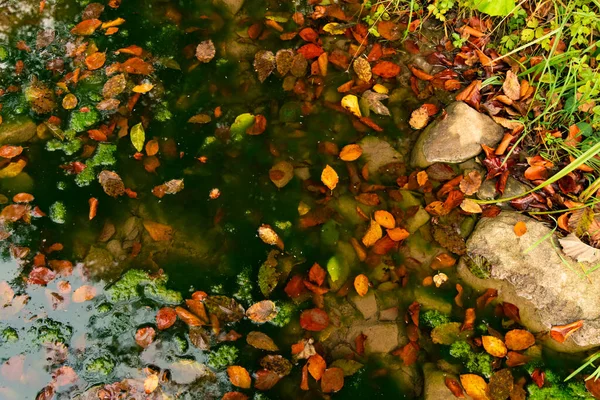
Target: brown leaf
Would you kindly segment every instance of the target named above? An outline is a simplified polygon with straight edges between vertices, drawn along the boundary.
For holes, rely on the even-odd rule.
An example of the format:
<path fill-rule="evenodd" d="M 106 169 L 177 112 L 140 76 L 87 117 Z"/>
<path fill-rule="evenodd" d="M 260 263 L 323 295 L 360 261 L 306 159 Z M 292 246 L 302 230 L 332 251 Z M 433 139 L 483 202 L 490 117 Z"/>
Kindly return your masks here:
<path fill-rule="evenodd" d="M 208 123 L 212 120 L 210 116 L 206 114 L 198 114 L 189 118 L 187 122 L 189 123 L 200 124 L 204 124 Z"/>
<path fill-rule="evenodd" d="M 309 271 L 309 280 L 315 283 L 319 286 L 320 286 L 324 283 L 326 275 L 326 271 L 317 263 L 315 263 L 311 268 Z"/>
<path fill-rule="evenodd" d="M 261 50 L 256 53 L 253 66 L 255 71 L 257 72 L 258 78 L 261 83 L 264 82 L 276 67 L 276 60 L 275 56 L 272 51 L 265 50 Z"/>
<path fill-rule="evenodd" d="M 344 371 L 340 368 L 330 368 L 325 370 L 321 378 L 321 390 L 325 393 L 331 393 L 336 392 L 342 389 L 344 384 Z"/>
<path fill-rule="evenodd" d="M 196 52 L 195 53 L 196 57 L 199 61 L 203 63 L 207 63 L 211 61 L 214 57 L 216 53 L 216 50 L 212 40 L 209 39 L 200 43 L 196 48 Z"/>
<path fill-rule="evenodd" d="M 173 228 L 168 225 L 162 224 L 148 220 L 144 220 L 143 223 L 144 227 L 154 241 L 168 241 L 172 240 L 173 234 Z"/>
<path fill-rule="evenodd" d="M 270 179 L 278 188 L 282 188 L 288 184 L 292 179 L 294 175 L 293 173 L 294 169 L 292 164 L 287 161 L 279 161 L 270 169 L 269 174 Z"/>
<path fill-rule="evenodd" d="M 322 356 L 315 354 L 308 358 L 307 365 L 308 371 L 313 378 L 317 381 L 321 379 L 326 369 L 326 363 Z"/>
<path fill-rule="evenodd" d="M 98 175 L 98 179 L 105 193 L 110 196 L 115 198 L 122 195 L 125 191 L 125 187 L 122 180 L 119 175 L 114 172 L 106 170 L 104 170 Z"/>
<path fill-rule="evenodd" d="M 310 331 L 321 331 L 329 326 L 329 322 L 330 323 L 328 314 L 324 311 L 318 308 L 314 308 L 303 311 L 300 316 L 300 324 L 303 329 Z"/>
<path fill-rule="evenodd" d="M 189 326 L 191 327 L 195 327 L 202 326 L 203 322 L 196 316 L 184 308 L 179 306 L 175 308 L 175 311 L 178 317 L 185 323 Z"/>
<path fill-rule="evenodd" d="M 511 100 L 516 101 L 520 99 L 520 93 L 521 89 L 519 81 L 517 76 L 511 70 L 507 70 L 506 77 L 502 87 L 503 91 Z"/>
<path fill-rule="evenodd" d="M 265 243 L 270 245 L 277 246 L 279 249 L 284 250 L 284 243 L 270 225 L 264 224 L 258 228 L 258 234 L 261 240 Z"/>
<path fill-rule="evenodd" d="M 126 72 L 130 74 L 147 75 L 151 74 L 154 70 L 151 64 L 148 63 L 138 57 L 133 57 L 122 63 L 120 67 L 122 71 Z"/>
<path fill-rule="evenodd" d="M 201 300 L 195 299 L 187 299 L 185 300 L 187 308 L 195 315 L 199 318 L 203 325 L 209 325 L 209 318 L 206 311 L 204 304 Z"/>
<path fill-rule="evenodd" d="M 369 286 L 369 280 L 367 276 L 363 274 L 357 275 L 354 281 L 354 287 L 356 291 L 361 297 L 367 294 Z"/>
<path fill-rule="evenodd" d="M 231 366 L 227 368 L 227 373 L 232 384 L 233 385 L 245 389 L 249 389 L 251 386 L 251 378 L 247 370 L 240 366 Z"/>
<path fill-rule="evenodd" d="M 277 309 L 275 303 L 269 300 L 264 300 L 254 304 L 248 308 L 246 312 L 246 316 L 253 321 L 258 323 L 262 323 L 267 322 L 271 320 L 276 317 L 277 313 Z"/>
<path fill-rule="evenodd" d="M 376 64 L 372 69 L 372 73 L 383 78 L 389 79 L 395 77 L 399 74 L 401 69 L 399 65 L 389 61 L 381 61 Z"/>
<path fill-rule="evenodd" d="M 485 350 L 489 354 L 495 357 L 501 358 L 505 357 L 507 353 L 507 349 L 505 344 L 499 339 L 493 336 L 482 336 L 482 342 Z"/>
<path fill-rule="evenodd" d="M 368 83 L 371 81 L 372 77 L 371 67 L 369 63 L 364 57 L 359 57 L 355 59 L 353 65 L 353 69 L 361 81 Z"/>
<path fill-rule="evenodd" d="M 255 375 L 255 381 L 254 385 L 255 389 L 264 391 L 269 390 L 275 386 L 279 382 L 280 378 L 275 372 L 268 370 L 264 369 L 256 372 Z"/>
<path fill-rule="evenodd" d="M 126 89 L 127 81 L 124 74 L 119 74 L 112 77 L 104 84 L 102 92 L 104 98 L 107 99 L 114 98 L 120 94 Z"/>
<path fill-rule="evenodd" d="M 151 327 L 145 327 L 137 330 L 135 336 L 135 340 L 137 344 L 143 348 L 147 348 L 154 340 L 156 335 L 156 331 Z"/>
<path fill-rule="evenodd" d="M 430 119 L 429 113 L 427 107 L 422 106 L 412 112 L 410 117 L 409 124 L 412 128 L 417 130 L 425 128 L 429 122 L 429 117 Z"/>
<path fill-rule="evenodd" d="M 459 186 L 460 190 L 466 195 L 472 195 L 476 193 L 480 188 L 482 181 L 482 176 L 478 171 L 474 170 L 470 172 L 460 181 Z"/>
<path fill-rule="evenodd" d="M 256 331 L 252 331 L 247 335 L 246 339 L 247 343 L 255 348 L 268 351 L 279 351 L 279 348 L 269 336 L 261 332 Z"/>
<path fill-rule="evenodd" d="M 583 320 L 579 320 L 566 325 L 552 326 L 550 333 L 551 338 L 560 343 L 565 342 L 567 338 L 582 327 L 583 327 Z"/>

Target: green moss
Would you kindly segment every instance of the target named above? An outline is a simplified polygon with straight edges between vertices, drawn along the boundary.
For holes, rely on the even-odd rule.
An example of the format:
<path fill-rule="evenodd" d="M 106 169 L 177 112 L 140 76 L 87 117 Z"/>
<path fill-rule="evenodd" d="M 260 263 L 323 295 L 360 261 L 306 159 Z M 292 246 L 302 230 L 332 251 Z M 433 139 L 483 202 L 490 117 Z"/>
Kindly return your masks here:
<path fill-rule="evenodd" d="M 8 52 L 6 48 L 2 46 L 0 46 L 0 61 L 5 61 L 8 57 Z"/>
<path fill-rule="evenodd" d="M 144 287 L 144 295 L 147 297 L 160 303 L 174 305 L 180 304 L 183 301 L 181 293 L 174 290 L 169 289 L 163 284 L 149 284 Z"/>
<path fill-rule="evenodd" d="M 63 343 L 67 344 L 70 340 L 73 331 L 70 326 L 48 318 L 48 319 L 39 320 L 36 322 L 36 326 L 32 327 L 30 331 L 36 343 L 40 344 L 47 343 Z"/>
<path fill-rule="evenodd" d="M 18 333 L 15 329 L 11 327 L 7 327 L 0 332 L 0 338 L 2 342 L 14 342 L 18 341 L 19 338 Z"/>
<path fill-rule="evenodd" d="M 527 386 L 527 391 L 529 395 L 528 400 L 571 400 L 582 399 L 591 400 L 595 397 L 590 396 L 585 388 L 583 383 L 572 382 L 566 385 L 559 385 L 555 384 L 550 386 L 546 386 L 539 388 L 536 384 L 532 383 Z"/>
<path fill-rule="evenodd" d="M 209 354 L 207 364 L 212 368 L 218 370 L 222 370 L 230 366 L 235 364 L 237 360 L 239 355 L 239 351 L 236 347 L 229 345 L 223 345 L 217 349 L 213 351 Z"/>
<path fill-rule="evenodd" d="M 168 106 L 166 102 L 161 102 L 155 107 L 154 112 L 154 119 L 160 122 L 164 122 L 169 120 L 172 118 L 172 114 L 170 110 L 169 111 Z"/>
<path fill-rule="evenodd" d="M 433 329 L 440 325 L 447 324 L 445 323 L 451 322 L 450 316 L 439 311 L 434 309 L 429 309 L 431 310 L 426 310 L 420 313 L 419 318 L 421 325 L 428 327 Z"/>
<path fill-rule="evenodd" d="M 93 168 L 85 168 L 82 172 L 76 175 L 75 179 L 75 183 L 80 187 L 87 186 L 91 184 L 95 179 L 96 178 L 96 174 Z"/>
<path fill-rule="evenodd" d="M 60 224 L 64 224 L 66 220 L 67 212 L 66 208 L 63 202 L 57 201 L 50 206 L 49 213 L 49 218 L 54 222 Z"/>
<path fill-rule="evenodd" d="M 102 303 L 97 307 L 97 311 L 100 313 L 106 313 L 110 312 L 113 308 L 113 306 L 109 303 Z"/>
<path fill-rule="evenodd" d="M 91 360 L 86 363 L 85 370 L 89 373 L 101 375 L 110 375 L 115 367 L 115 362 L 108 356 L 102 356 Z"/>
<path fill-rule="evenodd" d="M 488 378 L 492 375 L 492 367 L 493 357 L 486 353 L 482 352 L 475 352 L 469 344 L 465 341 L 460 340 L 453 343 L 450 348 L 449 352 L 451 356 L 460 360 L 468 371 L 472 373 L 482 375 Z"/>
<path fill-rule="evenodd" d="M 473 275 L 480 279 L 488 279 L 491 275 L 491 265 L 489 261 L 485 257 L 478 255 L 470 254 L 465 258 L 468 268 Z"/>
<path fill-rule="evenodd" d="M 81 149 L 82 143 L 79 139 L 69 140 L 62 141 L 58 139 L 50 139 L 46 144 L 46 149 L 49 151 L 63 151 L 67 155 L 72 155 Z"/>
<path fill-rule="evenodd" d="M 245 268 L 237 275 L 236 282 L 239 288 L 233 296 L 233 297 L 248 305 L 253 303 L 252 290 L 253 292 L 253 283 L 251 279 L 251 268 Z"/>
<path fill-rule="evenodd" d="M 275 318 L 270 321 L 270 323 L 278 327 L 282 327 L 287 325 L 295 314 L 297 310 L 297 305 L 291 302 L 278 302 L 277 305 L 277 310 L 278 312 Z"/>
<path fill-rule="evenodd" d="M 180 335 L 175 335 L 172 340 L 179 354 L 183 354 L 186 353 L 189 347 L 189 344 L 186 338 Z"/>
<path fill-rule="evenodd" d="M 115 144 L 100 143 L 97 148 L 93 157 L 86 161 L 86 168 L 75 177 L 75 182 L 79 187 L 87 186 L 96 179 L 96 167 L 101 166 L 113 166 L 116 162 L 115 154 L 117 147 Z"/>
<path fill-rule="evenodd" d="M 71 117 L 69 123 L 69 128 L 77 132 L 81 132 L 85 131 L 97 123 L 100 119 L 100 114 L 92 107 L 89 112 L 74 111 L 71 113 Z"/>
<path fill-rule="evenodd" d="M 134 269 L 128 271 L 116 282 L 110 287 L 106 291 L 108 299 L 112 302 L 127 301 L 140 297 L 139 285 L 151 283 L 151 279 L 148 273 L 144 271 Z"/>

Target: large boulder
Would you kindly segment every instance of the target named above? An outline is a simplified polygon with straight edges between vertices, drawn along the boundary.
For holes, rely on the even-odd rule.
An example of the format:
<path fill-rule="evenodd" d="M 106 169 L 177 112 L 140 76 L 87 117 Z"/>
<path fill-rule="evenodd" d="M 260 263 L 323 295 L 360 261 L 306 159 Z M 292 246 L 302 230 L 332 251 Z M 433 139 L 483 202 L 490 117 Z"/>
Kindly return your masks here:
<path fill-rule="evenodd" d="M 33 121 L 27 118 L 21 118 L 14 121 L 7 122 L 0 124 L 0 145 L 11 144 L 22 144 L 32 139 L 36 134 L 37 125 Z"/>
<path fill-rule="evenodd" d="M 466 245 L 468 254 L 460 260 L 458 268 L 459 276 L 468 284 L 478 290 L 493 288 L 498 289 L 498 301 L 511 303 L 519 307 L 521 322 L 526 328 L 534 333 L 548 332 L 553 325 L 565 325 L 579 320 L 583 320 L 583 327 L 574 333 L 562 344 L 550 339 L 548 334 L 543 336 L 546 345 L 559 351 L 568 352 L 576 352 L 586 350 L 600 345 L 600 300 L 597 283 L 600 278 L 600 271 L 591 273 L 588 280 L 581 275 L 582 267 L 587 270 L 593 267 L 591 264 L 579 263 L 562 253 L 555 237 L 550 228 L 543 223 L 518 213 L 505 211 L 494 218 L 481 218 Z M 526 224 L 527 232 L 519 238 L 514 231 L 514 226 L 519 220 Z"/>
<path fill-rule="evenodd" d="M 478 155 L 482 151 L 481 144 L 493 147 L 503 138 L 503 128 L 494 122 L 490 117 L 479 112 L 462 102 L 455 102 L 446 107 L 446 114 L 430 124 L 420 135 L 413 149 L 412 156 L 412 165 L 421 168 L 425 168 L 437 162 L 452 163 L 460 163 Z"/>

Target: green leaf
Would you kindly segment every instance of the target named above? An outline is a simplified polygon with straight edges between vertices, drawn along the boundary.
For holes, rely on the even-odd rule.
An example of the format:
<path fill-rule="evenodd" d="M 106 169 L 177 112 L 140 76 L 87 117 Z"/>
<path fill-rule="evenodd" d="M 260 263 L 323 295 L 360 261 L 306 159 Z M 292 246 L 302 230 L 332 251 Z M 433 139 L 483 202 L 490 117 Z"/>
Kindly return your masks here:
<path fill-rule="evenodd" d="M 338 280 L 339 279 L 342 272 L 342 267 L 341 267 L 339 259 L 335 256 L 330 258 L 327 264 L 327 270 L 332 281 L 334 282 Z"/>
<path fill-rule="evenodd" d="M 280 274 L 274 266 L 265 263 L 259 268 L 258 279 L 259 287 L 262 293 L 266 297 L 268 297 L 278 284 L 279 280 Z"/>
<path fill-rule="evenodd" d="M 514 0 L 475 0 L 475 6 L 478 11 L 482 12 L 491 16 L 507 16 L 514 10 L 516 5 Z"/>
<path fill-rule="evenodd" d="M 130 138 L 133 145 L 138 152 L 141 152 L 143 149 L 145 141 L 145 131 L 141 123 L 138 123 L 138 124 L 132 127 L 130 133 Z"/>
<path fill-rule="evenodd" d="M 234 140 L 239 140 L 245 134 L 246 130 L 254 124 L 255 120 L 255 116 L 249 113 L 245 113 L 236 117 L 234 122 L 230 128 L 231 135 Z"/>
<path fill-rule="evenodd" d="M 525 42 L 529 42 L 534 39 L 535 33 L 533 29 L 523 29 L 521 35 L 521 40 L 523 40 Z"/>

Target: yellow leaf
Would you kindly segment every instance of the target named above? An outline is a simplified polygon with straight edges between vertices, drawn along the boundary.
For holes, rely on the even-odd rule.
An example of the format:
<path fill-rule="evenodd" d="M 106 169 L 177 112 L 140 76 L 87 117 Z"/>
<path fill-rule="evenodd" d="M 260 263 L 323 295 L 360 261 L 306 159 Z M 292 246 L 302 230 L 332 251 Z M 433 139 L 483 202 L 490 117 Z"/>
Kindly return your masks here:
<path fill-rule="evenodd" d="M 270 245 L 274 245 L 283 250 L 284 248 L 284 243 L 278 235 L 271 226 L 264 224 L 258 228 L 258 234 L 261 240 L 265 243 Z"/>
<path fill-rule="evenodd" d="M 487 389 L 488 385 L 483 378 L 477 375 L 471 374 L 460 375 L 460 380 L 465 392 L 475 400 L 489 400 L 487 393 Z"/>
<path fill-rule="evenodd" d="M 487 353 L 495 357 L 502 358 L 506 356 L 507 352 L 507 348 L 505 344 L 499 339 L 493 336 L 482 336 L 482 340 L 483 346 Z"/>
<path fill-rule="evenodd" d="M 227 372 L 232 385 L 242 388 L 247 389 L 251 388 L 251 378 L 248 372 L 244 367 L 238 366 L 231 366 L 227 368 Z"/>
<path fill-rule="evenodd" d="M 362 116 L 359 106 L 357 96 L 353 95 L 347 95 L 342 98 L 341 103 L 342 107 L 343 107 L 351 112 L 351 113 L 359 118 L 363 117 Z"/>
<path fill-rule="evenodd" d="M 339 155 L 340 159 L 344 161 L 354 161 L 359 158 L 362 154 L 362 149 L 360 145 L 356 144 L 350 144 L 343 147 Z"/>
<path fill-rule="evenodd" d="M 424 186 L 427 183 L 428 179 L 428 175 L 426 171 L 421 171 L 417 173 L 417 182 L 420 187 Z"/>
<path fill-rule="evenodd" d="M 7 166 L 1 170 L 0 171 L 0 178 L 12 178 L 18 175 L 23 169 L 26 165 L 27 164 L 25 160 L 21 159 L 20 159 L 16 162 L 12 162 Z"/>
<path fill-rule="evenodd" d="M 482 209 L 480 205 L 473 200 L 471 199 L 465 198 L 460 205 L 460 207 L 463 211 L 474 214 L 483 212 L 482 211 Z"/>
<path fill-rule="evenodd" d="M 173 236 L 173 230 L 170 226 L 154 222 L 149 220 L 143 221 L 143 225 L 151 237 L 155 241 L 170 241 Z"/>
<path fill-rule="evenodd" d="M 147 377 L 144 381 L 144 390 L 146 394 L 149 394 L 153 392 L 158 386 L 159 382 L 159 378 L 157 374 L 152 374 Z"/>
<path fill-rule="evenodd" d="M 396 222 L 393 215 L 387 211 L 383 210 L 378 210 L 374 212 L 374 217 L 378 224 L 385 228 L 390 229 L 396 228 L 395 227 Z"/>
<path fill-rule="evenodd" d="M 382 236 L 383 234 L 381 227 L 375 220 L 371 220 L 370 225 L 362 239 L 363 244 L 367 247 L 369 247 L 376 243 Z"/>
<path fill-rule="evenodd" d="M 107 29 L 107 28 L 119 26 L 125 23 L 125 19 L 119 17 L 117 19 L 103 23 L 101 27 L 103 29 Z"/>
<path fill-rule="evenodd" d="M 321 176 L 321 180 L 330 190 L 334 190 L 336 188 L 337 184 L 339 181 L 339 177 L 337 173 L 333 168 L 328 165 L 326 165 L 326 166 L 323 170 Z"/>
<path fill-rule="evenodd" d="M 370 82 L 372 77 L 371 67 L 369 63 L 364 57 L 359 57 L 355 59 L 353 64 L 353 68 L 359 79 L 365 82 Z"/>
<path fill-rule="evenodd" d="M 357 275 L 354 281 L 354 285 L 355 289 L 357 292 L 361 297 L 365 295 L 368 291 L 369 284 L 369 280 L 367 276 L 363 274 Z"/>
<path fill-rule="evenodd" d="M 138 85 L 133 88 L 133 92 L 143 94 L 148 92 L 153 89 L 154 85 L 150 83 L 141 83 L 143 84 Z"/>
<path fill-rule="evenodd" d="M 345 28 L 341 27 L 341 24 L 333 22 L 326 24 L 323 28 L 324 31 L 329 33 L 333 35 L 341 35 L 345 34 Z"/>
<path fill-rule="evenodd" d="M 389 93 L 389 90 L 384 86 L 380 84 L 377 84 L 373 86 L 373 90 L 377 93 L 381 94 L 385 94 Z"/>

